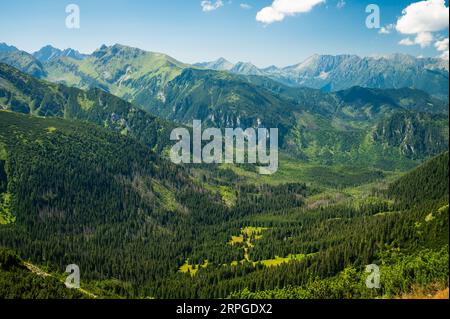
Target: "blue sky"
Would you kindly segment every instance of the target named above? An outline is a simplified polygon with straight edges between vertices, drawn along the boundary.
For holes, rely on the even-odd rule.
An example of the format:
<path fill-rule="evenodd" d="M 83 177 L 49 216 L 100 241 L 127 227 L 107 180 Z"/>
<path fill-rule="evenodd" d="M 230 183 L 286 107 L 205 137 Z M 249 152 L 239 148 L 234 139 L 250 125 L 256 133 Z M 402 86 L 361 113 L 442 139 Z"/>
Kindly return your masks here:
<path fill-rule="evenodd" d="M 210 11 L 202 11 L 201 0 L 73 0 L 69 1 L 55 0 L 0 0 L 0 42 L 5 42 L 32 53 L 47 43 L 63 49 L 69 47 L 88 53 L 105 44 L 119 43 L 137 47 L 147 50 L 167 53 L 175 58 L 188 63 L 213 60 L 222 56 L 233 62 L 250 61 L 261 67 L 272 65 L 285 66 L 300 62 L 312 54 L 334 54 L 349 53 L 363 56 L 399 52 L 427 56 L 438 56 L 434 42 L 448 37 L 448 27 L 432 33 L 433 42 L 424 48 L 417 44 L 399 45 L 399 41 L 408 37 L 414 39 L 415 35 L 401 34 L 394 29 L 388 34 L 380 34 L 378 29 L 368 29 L 365 25 L 367 14 L 364 10 L 368 4 L 376 3 L 380 8 L 382 26 L 396 23 L 404 8 L 417 1 L 391 0 L 293 0 L 295 1 L 325 1 L 314 6 L 310 11 L 286 16 L 282 21 L 266 24 L 257 21 L 256 16 L 259 11 L 272 5 L 273 0 L 222 0 L 222 6 Z M 65 7 L 72 2 L 80 7 L 81 29 L 68 29 L 65 25 L 66 16 Z M 214 5 L 217 0 L 212 0 L 209 4 Z M 247 4 L 246 8 L 242 8 L 241 4 Z"/>

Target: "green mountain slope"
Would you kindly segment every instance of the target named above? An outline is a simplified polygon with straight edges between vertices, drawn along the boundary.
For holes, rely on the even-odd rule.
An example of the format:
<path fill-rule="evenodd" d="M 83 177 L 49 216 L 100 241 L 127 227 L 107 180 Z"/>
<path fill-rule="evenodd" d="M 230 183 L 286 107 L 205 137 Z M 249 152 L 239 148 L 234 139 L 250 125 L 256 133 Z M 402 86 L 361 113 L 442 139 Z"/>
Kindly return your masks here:
<path fill-rule="evenodd" d="M 23 262 L 13 251 L 6 249 L 0 247 L 0 299 L 82 299 L 87 297 L 77 290 L 67 289 L 63 283 L 52 277 L 46 276 L 41 276 L 30 271 Z"/>
<path fill-rule="evenodd" d="M 189 69 L 185 69 L 182 74 L 169 82 L 165 90 L 165 101 L 151 108 L 152 112 L 162 117 L 188 124 L 194 119 L 201 119 L 208 125 L 223 127 L 254 127 L 258 126 L 271 127 L 278 127 L 282 147 L 287 151 L 306 159 L 323 163 L 344 162 L 369 162 L 386 167 L 388 162 L 397 158 L 405 158 L 422 159 L 446 150 L 448 139 L 446 132 L 448 108 L 448 104 L 419 91 L 409 89 L 393 90 L 383 90 L 359 88 L 328 94 L 309 89 L 292 89 L 263 78 L 248 78 L 223 72 Z M 414 121 L 414 131 L 398 133 L 408 146 L 415 147 L 421 145 L 411 154 L 403 151 L 402 146 L 392 143 L 384 144 L 385 140 L 376 139 L 375 131 L 382 121 L 406 110 L 435 114 L 433 118 L 424 116 L 422 121 Z M 419 132 L 428 132 L 434 124 L 436 141 Z M 408 144 L 411 139 L 415 140 L 412 146 Z M 381 163 L 384 157 L 387 163 Z"/>
<path fill-rule="evenodd" d="M 20 70 L 33 76 L 39 78 L 44 78 L 47 74 L 42 64 L 30 54 L 23 51 L 16 50 L 11 52 L 5 51 L 7 52 L 0 52 L 0 62 L 10 65 Z"/>
<path fill-rule="evenodd" d="M 251 253 L 266 256 L 267 252 L 281 254 L 283 248 L 288 249 L 297 243 L 304 247 L 320 247 L 319 252 L 308 261 L 288 263 L 279 271 L 272 269 L 259 274 L 259 278 L 274 278 L 270 285 L 266 279 L 264 284 L 244 287 L 231 294 L 231 298 L 260 299 L 312 299 L 398 298 L 403 295 L 412 294 L 426 296 L 448 287 L 449 259 L 448 249 L 449 241 L 449 215 L 448 196 L 449 156 L 446 152 L 434 158 L 389 184 L 388 188 L 381 191 L 379 198 L 372 197 L 361 202 L 352 198 L 351 203 L 334 205 L 317 210 L 301 211 L 291 216 L 292 220 L 298 218 L 310 227 L 303 228 L 282 224 L 278 229 L 274 225 L 272 234 L 267 233 Z M 380 289 L 368 289 L 366 285 L 367 274 L 366 269 L 367 264 L 376 264 L 380 271 Z M 311 276 L 301 280 L 303 272 L 314 271 L 318 277 Z M 279 240 L 289 234 L 290 245 L 283 245 Z M 379 199 L 393 199 L 382 204 Z M 286 288 L 280 282 L 291 283 Z M 252 278 L 257 282 L 257 274 Z M 324 256 L 333 256 L 331 260 Z"/>
<path fill-rule="evenodd" d="M 388 192 L 389 196 L 397 201 L 404 207 L 414 207 L 418 205 L 441 204 L 448 203 L 449 186 L 448 182 L 449 172 L 449 153 L 447 151 L 422 165 L 408 174 L 402 177 L 390 185 Z"/>
<path fill-rule="evenodd" d="M 388 147 L 393 147 L 399 149 L 401 155 L 411 158 L 421 158 L 425 156 L 432 156 L 448 149 L 448 122 L 445 117 L 424 113 L 400 112 L 385 119 L 378 123 L 374 137 L 374 141 L 379 141 L 384 145 Z"/>
<path fill-rule="evenodd" d="M 37 118 L 0 110 L 0 140 L 7 153 L 2 165 L 7 184 L 6 194 L 10 197 L 9 208 L 15 219 L 6 225 L 0 225 L 0 245 L 14 248 L 21 255 L 41 264 L 50 262 L 62 269 L 72 263 L 79 264 L 86 275 L 85 279 L 113 277 L 136 282 L 144 280 L 147 276 L 168 273 L 172 268 L 168 264 L 176 263 L 177 256 L 186 248 L 183 239 L 184 235 L 180 228 L 189 220 L 208 213 L 193 211 L 182 203 L 179 196 L 186 196 L 191 199 L 209 197 L 206 193 L 202 195 L 182 170 L 150 153 L 147 147 L 131 139 L 87 123 L 72 122 L 56 118 L 48 119 Z M 133 267 L 133 274 L 128 273 Z"/>
<path fill-rule="evenodd" d="M 293 89 L 260 77 L 248 78 L 223 72 L 187 69 L 164 85 L 162 100 L 150 103 L 148 109 L 160 117 L 189 125 L 193 119 L 201 119 L 207 126 L 230 127 L 278 127 L 281 148 L 301 159 L 326 165 L 343 163 L 347 164 L 370 163 L 382 169 L 409 168 L 416 164 L 412 160 L 421 160 L 445 150 L 448 144 L 447 123 L 448 104 L 433 98 L 425 93 L 408 89 L 386 91 L 360 88 L 329 94 L 310 89 Z M 157 146 L 159 150 L 169 143 L 171 125 L 149 115 L 145 112 L 99 89 L 92 89 L 87 92 L 34 79 L 5 65 L 1 65 L 0 104 L 5 108 L 20 112 L 49 116 L 63 116 L 67 118 L 87 120 L 134 136 L 152 147 Z M 435 115 L 411 115 L 422 120 L 411 121 L 410 130 L 392 130 L 397 136 L 391 136 L 386 130 L 380 135 L 380 129 L 388 126 L 389 119 L 395 119 L 396 125 L 401 125 L 399 119 L 408 120 L 396 114 L 408 111 Z"/>
<path fill-rule="evenodd" d="M 40 118 L 8 111 L 0 111 L 1 197 L 8 197 L 7 207 L 10 218 L 0 224 L 0 246 L 14 249 L 22 256 L 37 264 L 61 273 L 68 264 L 79 264 L 83 284 L 96 294 L 96 289 L 129 297 L 154 296 L 153 282 L 180 275 L 178 269 L 189 259 L 194 262 L 207 253 L 211 266 L 241 258 L 242 252 L 237 248 L 224 246 L 230 233 L 237 231 L 243 217 L 258 214 L 266 210 L 277 210 L 302 206 L 307 192 L 304 184 L 293 184 L 276 186 L 260 185 L 236 185 L 240 179 L 231 172 L 224 171 L 214 179 L 215 170 L 204 169 L 209 175 L 202 178 L 188 174 L 186 168 L 176 166 L 150 152 L 147 147 L 131 138 L 93 124 L 56 118 Z M 228 193 L 229 202 L 225 201 L 221 193 Z"/>
<path fill-rule="evenodd" d="M 47 80 L 85 89 L 96 87 L 101 88 L 128 101 L 145 107 L 164 98 L 159 91 L 169 81 L 176 77 L 186 65 L 164 54 L 149 52 L 117 44 L 109 47 L 103 46 L 86 59 L 78 60 L 68 58 L 56 59 L 45 64 L 45 68 L 48 72 Z"/>
<path fill-rule="evenodd" d="M 161 120 L 118 98 L 99 89 L 93 89 L 86 91 L 38 80 L 5 64 L 0 64 L 0 108 L 17 112 L 41 116 L 83 120 L 91 122 L 117 131 L 124 135 L 134 136 L 154 149 L 160 150 L 169 143 L 171 126 L 168 122 Z"/>
<path fill-rule="evenodd" d="M 164 91 L 165 97 L 164 101 L 150 110 L 165 118 L 187 124 L 194 119 L 202 120 L 207 126 L 224 127 L 278 127 L 281 141 L 286 133 L 291 129 L 293 122 L 289 117 L 298 106 L 288 100 L 262 88 L 254 86 L 233 75 L 223 72 L 186 69 L 177 77 L 168 83 Z"/>

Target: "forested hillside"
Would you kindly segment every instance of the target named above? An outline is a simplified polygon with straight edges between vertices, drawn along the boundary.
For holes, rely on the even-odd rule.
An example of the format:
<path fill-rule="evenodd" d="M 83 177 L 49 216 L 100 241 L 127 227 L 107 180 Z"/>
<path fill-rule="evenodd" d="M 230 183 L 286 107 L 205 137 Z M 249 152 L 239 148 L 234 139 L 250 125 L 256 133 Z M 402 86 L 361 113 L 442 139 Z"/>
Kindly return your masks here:
<path fill-rule="evenodd" d="M 1 244 L 14 248 L 22 255 L 41 263 L 51 262 L 61 267 L 73 263 L 82 264 L 85 274 L 91 278 L 106 278 L 114 274 L 115 278 L 130 278 L 144 277 L 151 273 L 171 271 L 163 262 L 162 254 L 173 260 L 182 249 L 186 249 L 178 236 L 183 236 L 178 230 L 183 220 L 196 213 L 179 204 L 174 194 L 197 193 L 200 198 L 209 196 L 192 186 L 183 171 L 151 154 L 149 149 L 130 139 L 89 124 L 77 123 L 56 119 L 42 119 L 1 111 L 0 122 L 0 140 L 7 153 L 4 166 L 8 186 L 5 194 L 10 198 L 8 206 L 15 219 L 1 228 Z M 133 268 L 133 277 L 126 275 Z"/>
<path fill-rule="evenodd" d="M 22 113 L 50 117 L 59 117 L 69 119 L 85 120 L 117 131 L 124 135 L 135 137 L 152 148 L 159 150 L 168 145 L 172 125 L 168 122 L 161 120 L 118 98 L 99 89 L 93 89 L 85 91 L 39 80 L 5 64 L 0 64 L 0 108 Z"/>
<path fill-rule="evenodd" d="M 8 249 L 4 249 L 0 248 L 0 299 L 82 299 L 87 297 L 76 290 L 67 289 L 63 283 L 56 279 L 48 276 L 44 277 L 32 272 L 26 267 L 21 259 L 12 251 Z"/>
<path fill-rule="evenodd" d="M 40 264 L 44 264 L 57 271 L 72 263 L 79 264 L 85 281 L 97 283 L 114 278 L 118 279 L 118 291 L 129 296 L 142 296 L 145 283 L 175 274 L 193 250 L 210 255 L 211 265 L 237 259 L 243 252 L 215 241 L 220 237 L 226 242 L 229 232 L 239 230 L 235 223 L 243 217 L 260 213 L 267 209 L 276 210 L 302 206 L 306 191 L 304 185 L 256 186 L 238 187 L 235 191 L 228 188 L 239 178 L 232 173 L 217 175 L 216 180 L 212 179 L 207 191 L 201 179 L 190 177 L 186 171 L 151 153 L 148 147 L 118 133 L 87 123 L 69 121 L 56 118 L 43 119 L 0 110 L 0 123 L 2 194 L 0 245 L 15 249 L 20 255 Z M 223 201 L 222 192 L 228 192 L 233 200 L 228 202 Z M 231 222 L 226 228 L 223 222 Z M 266 194 L 261 199 L 258 194 Z"/>
<path fill-rule="evenodd" d="M 389 194 L 399 199 L 393 202 L 383 195 L 364 198 L 343 198 L 333 205 L 316 206 L 314 198 L 302 185 L 237 187 L 232 203 L 223 202 L 218 192 L 202 189 L 202 179 L 189 179 L 189 171 L 178 168 L 151 154 L 144 146 L 118 134 L 87 124 L 54 119 L 41 119 L 3 111 L 0 118 L 3 171 L 3 198 L 7 197 L 10 217 L 0 228 L 0 245 L 13 248 L 34 262 L 45 265 L 60 273 L 68 263 L 80 264 L 84 286 L 104 295 L 115 294 L 132 297 L 149 296 L 165 298 L 226 297 L 238 291 L 264 291 L 283 288 L 288 285 L 303 287 L 316 278 L 329 278 L 348 268 L 358 271 L 366 264 L 384 262 L 385 253 L 393 254 L 398 248 L 402 255 L 387 264 L 394 277 L 397 263 L 411 262 L 408 256 L 429 248 L 431 262 L 424 271 L 429 271 L 425 285 L 435 282 L 445 286 L 441 272 L 434 272 L 433 267 L 442 271 L 443 257 L 438 252 L 448 244 L 448 203 L 444 199 L 449 190 L 443 186 L 448 176 L 448 167 L 442 164 L 448 160 L 448 154 L 440 156 L 392 185 Z M 401 188 L 416 179 L 428 180 L 427 187 L 416 194 L 426 205 L 416 209 L 405 205 L 407 192 Z M 412 285 L 422 281 L 418 275 L 406 279 L 400 288 L 391 288 L 369 295 L 408 293 Z M 212 177 L 209 184 L 225 190 L 228 182 L 238 177 L 232 174 Z M 343 297 L 339 292 L 328 296 Z"/>
<path fill-rule="evenodd" d="M 337 207 L 324 208 L 313 218 L 327 220 L 322 226 L 333 224 L 333 228 L 326 228 L 331 234 L 323 234 L 323 238 L 336 238 L 337 232 L 343 231 L 343 224 L 350 224 L 348 229 L 342 233 L 342 246 L 360 243 L 350 251 L 362 249 L 357 255 L 342 250 L 341 271 L 334 272 L 335 276 L 311 276 L 307 279 L 300 281 L 301 285 L 291 285 L 294 279 L 290 278 L 288 287 L 276 286 L 252 289 L 247 287 L 236 293 L 230 294 L 231 298 L 298 298 L 302 299 L 321 298 L 368 298 L 379 297 L 390 298 L 414 294 L 418 297 L 430 295 L 448 287 L 448 246 L 449 242 L 448 167 L 449 156 L 447 152 L 428 162 L 389 185 L 386 191 L 387 197 L 394 198 L 395 202 L 386 202 L 384 208 L 375 206 L 360 206 L 360 214 L 366 212 L 365 217 L 354 217 L 343 222 L 341 214 L 337 219 Z M 368 289 L 366 285 L 367 273 L 364 265 L 370 263 L 378 265 L 380 270 L 380 289 Z M 335 262 L 340 250 L 334 250 L 328 257 Z M 300 272 L 307 271 L 297 265 L 296 270 Z M 294 269 L 286 268 L 286 272 L 291 271 L 295 274 Z M 355 231 L 355 235 L 348 233 L 349 229 Z M 358 219 L 366 225 L 358 224 Z M 350 258 L 351 262 L 345 262 L 346 258 Z M 323 262 L 330 265 L 326 258 Z M 371 210 L 379 213 L 367 213 Z M 347 206 L 346 211 L 352 211 Z M 376 246 L 370 246 L 370 241 Z M 330 274 L 330 267 L 326 270 Z M 313 233 L 318 233 L 316 228 Z M 309 238 L 307 233 L 304 238 Z"/>

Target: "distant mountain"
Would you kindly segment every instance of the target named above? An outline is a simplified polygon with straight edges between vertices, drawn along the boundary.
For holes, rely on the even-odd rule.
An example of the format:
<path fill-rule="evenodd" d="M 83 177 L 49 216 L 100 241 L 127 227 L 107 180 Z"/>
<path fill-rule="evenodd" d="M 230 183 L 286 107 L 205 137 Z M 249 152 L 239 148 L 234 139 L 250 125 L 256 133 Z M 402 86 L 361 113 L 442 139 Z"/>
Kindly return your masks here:
<path fill-rule="evenodd" d="M 202 68 L 215 70 L 220 71 L 229 71 L 233 69 L 234 65 L 234 64 L 223 58 L 219 58 L 218 60 L 210 62 L 207 62 L 194 64 L 194 66 Z"/>
<path fill-rule="evenodd" d="M 223 58 L 210 62 L 193 64 L 194 67 L 219 71 L 226 71 L 236 74 L 248 76 L 263 76 L 292 87 L 307 87 L 329 92 L 343 90 L 356 86 L 369 88 L 390 89 L 410 88 L 422 90 L 441 99 L 447 99 L 449 94 L 449 61 L 439 58 L 418 58 L 403 54 L 393 54 L 361 58 L 355 55 L 314 55 L 298 64 L 282 68 L 272 66 L 262 69 L 248 62 L 232 63 Z M 72 49 L 62 51 L 48 45 L 34 54 L 34 62 L 26 52 L 16 51 L 8 46 L 7 52 L 0 53 L 0 62 L 10 64 L 28 73 L 33 72 L 34 76 L 44 77 L 53 82 L 59 82 L 83 88 L 98 87 L 138 104 L 146 104 L 162 98 L 161 87 L 181 73 L 182 70 L 190 66 L 161 53 L 149 52 L 116 44 L 109 47 L 103 46 L 90 56 L 85 56 Z M 9 58 L 10 54 L 28 55 L 25 62 L 17 64 L 18 57 Z M 43 67 L 37 65 L 37 61 L 43 63 Z"/>
<path fill-rule="evenodd" d="M 341 90 L 356 86 L 369 87 L 367 88 L 395 89 L 408 87 L 423 90 L 431 94 L 444 98 L 448 97 L 448 73 L 449 67 L 448 60 L 437 58 L 419 58 L 402 54 L 393 54 L 384 56 L 366 57 L 362 58 L 355 55 L 314 55 L 298 64 L 282 68 L 272 66 L 264 69 L 260 69 L 249 63 L 239 63 L 228 71 L 239 74 L 265 76 L 290 86 L 315 88 L 328 92 Z M 217 70 L 213 64 L 203 67 Z"/>
<path fill-rule="evenodd" d="M 18 51 L 12 50 L 14 51 L 8 51 L 0 52 L 0 63 L 4 63 L 14 67 L 37 78 L 43 78 L 47 76 L 47 74 L 41 62 L 36 59 L 30 54 L 23 51 L 16 50 Z"/>
<path fill-rule="evenodd" d="M 64 50 L 61 50 L 50 45 L 48 45 L 33 53 L 33 56 L 37 59 L 43 63 L 46 62 L 50 61 L 63 57 L 68 57 L 77 60 L 81 60 L 85 59 L 88 55 L 82 54 L 79 52 L 75 50 L 69 48 Z"/>
<path fill-rule="evenodd" d="M 279 79 L 300 85 L 330 91 L 342 90 L 354 86 L 360 86 L 374 88 L 400 88 L 409 87 L 423 90 L 436 95 L 448 95 L 448 69 L 442 68 L 442 59 L 421 59 L 406 55 L 397 54 L 388 56 L 362 58 L 352 55 L 329 56 L 316 55 L 297 65 L 291 66 L 283 69 L 284 73 Z"/>
<path fill-rule="evenodd" d="M 85 89 L 97 88 L 123 98 L 132 103 L 139 105 L 145 109 L 149 109 L 151 105 L 157 104 L 165 99 L 162 90 L 168 82 L 172 80 L 181 73 L 183 69 L 190 66 L 161 53 L 150 52 L 117 44 L 112 46 L 103 45 L 89 56 L 81 60 L 66 56 L 52 58 L 42 64 L 36 57 L 22 51 L 10 53 L 0 53 L 0 63 L 4 63 L 12 66 L 35 77 L 53 82 Z M 52 48 L 47 46 L 48 53 L 53 52 Z"/>
<path fill-rule="evenodd" d="M 236 64 L 231 71 L 231 72 L 244 75 L 264 75 L 264 72 L 263 72 L 254 65 L 248 62 L 240 62 Z"/>
<path fill-rule="evenodd" d="M 251 63 L 247 62 L 240 62 L 233 64 L 225 59 L 221 58 L 211 62 L 197 63 L 193 65 L 193 66 L 211 70 L 220 71 L 230 71 L 228 72 L 244 75 L 266 75 L 264 71 L 265 70 L 261 70 Z"/>
<path fill-rule="evenodd" d="M 78 60 L 66 57 L 53 60 L 44 64 L 48 73 L 47 80 L 85 89 L 97 87 L 123 98 L 128 101 L 145 107 L 164 99 L 161 88 L 178 75 L 186 65 L 164 54 L 145 51 L 117 44 L 109 47 L 104 45 L 84 60 Z"/>
<path fill-rule="evenodd" d="M 0 53 L 8 53 L 12 52 L 19 51 L 15 46 L 11 46 L 6 44 L 7 43 L 0 43 Z"/>

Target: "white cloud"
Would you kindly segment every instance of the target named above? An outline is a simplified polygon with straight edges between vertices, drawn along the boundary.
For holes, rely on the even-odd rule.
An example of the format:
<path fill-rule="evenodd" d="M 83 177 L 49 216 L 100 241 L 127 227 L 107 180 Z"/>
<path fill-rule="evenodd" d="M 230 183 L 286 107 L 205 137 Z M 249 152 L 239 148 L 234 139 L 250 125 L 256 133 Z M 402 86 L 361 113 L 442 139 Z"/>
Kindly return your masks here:
<path fill-rule="evenodd" d="M 263 23 L 270 24 L 270 23 L 282 21 L 284 19 L 285 15 L 277 11 L 272 7 L 265 7 L 257 13 L 256 20 Z"/>
<path fill-rule="evenodd" d="M 400 45 L 409 46 L 415 45 L 415 42 L 413 41 L 409 38 L 404 38 L 406 39 L 402 39 L 399 43 Z"/>
<path fill-rule="evenodd" d="M 345 0 L 339 0 L 336 6 L 339 10 L 340 9 L 344 8 L 346 4 Z"/>
<path fill-rule="evenodd" d="M 246 3 L 241 3 L 240 6 L 242 9 L 246 9 L 247 10 L 252 8 L 251 5 L 250 5 Z"/>
<path fill-rule="evenodd" d="M 311 11 L 316 5 L 320 4 L 325 2 L 325 0 L 274 0 L 270 7 L 266 7 L 261 10 L 257 13 L 256 20 L 263 23 L 268 24 L 281 21 L 287 16 L 291 16 L 299 13 L 303 13 Z"/>
<path fill-rule="evenodd" d="M 432 42 L 434 38 L 432 34 L 429 32 L 422 32 L 418 34 L 417 35 L 414 41 L 414 42 L 419 45 L 423 48 L 428 47 Z"/>
<path fill-rule="evenodd" d="M 447 38 L 436 42 L 435 45 L 436 49 L 439 51 L 448 51 L 449 49 L 449 38 Z"/>
<path fill-rule="evenodd" d="M 394 29 L 395 25 L 393 24 L 389 24 L 385 26 L 380 28 L 379 33 L 380 34 L 390 34 L 393 29 Z"/>
<path fill-rule="evenodd" d="M 423 48 L 429 46 L 432 42 L 434 38 L 432 34 L 429 32 L 421 32 L 423 33 L 419 33 L 412 41 L 410 37 L 401 40 L 399 43 L 401 45 L 410 46 L 415 45 L 419 45 Z"/>
<path fill-rule="evenodd" d="M 398 20 L 396 24 L 396 29 L 399 33 L 411 35 L 415 35 L 414 41 L 405 39 L 399 42 L 400 44 L 407 45 L 413 45 L 409 43 L 417 44 L 423 47 L 429 46 L 433 40 L 432 32 L 436 32 L 441 30 L 448 29 L 449 25 L 449 8 L 445 6 L 445 0 L 425 0 L 413 3 L 407 7 L 402 11 L 402 15 Z"/>
<path fill-rule="evenodd" d="M 449 38 L 447 38 L 436 42 L 435 44 L 435 48 L 440 52 L 442 52 L 440 57 L 444 59 L 449 60 Z"/>
<path fill-rule="evenodd" d="M 213 1 L 205 0 L 201 2 L 201 6 L 203 11 L 206 12 L 212 11 L 217 9 L 223 6 L 224 5 L 222 0 L 218 0 L 214 2 Z"/>

